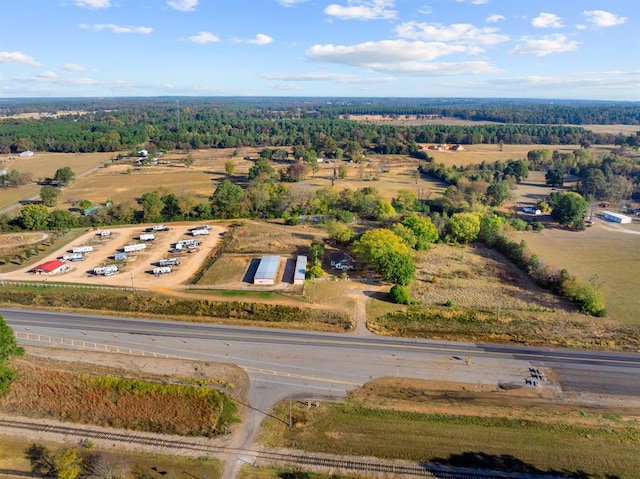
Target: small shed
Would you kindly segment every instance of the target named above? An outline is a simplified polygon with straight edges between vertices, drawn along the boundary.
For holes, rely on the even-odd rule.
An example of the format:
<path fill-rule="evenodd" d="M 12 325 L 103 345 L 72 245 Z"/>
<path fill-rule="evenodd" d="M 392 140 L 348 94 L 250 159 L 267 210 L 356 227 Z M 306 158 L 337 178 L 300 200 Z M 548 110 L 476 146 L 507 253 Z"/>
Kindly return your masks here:
<path fill-rule="evenodd" d="M 294 285 L 303 285 L 305 280 L 306 275 L 307 263 L 307 257 L 302 255 L 297 256 L 294 277 Z"/>
<path fill-rule="evenodd" d="M 628 216 L 621 214 L 609 211 L 604 211 L 603 213 L 603 217 L 605 220 L 622 224 L 628 224 L 632 222 L 632 218 Z"/>
<path fill-rule="evenodd" d="M 275 284 L 275 280 L 278 272 L 281 257 L 278 255 L 266 255 L 261 258 L 260 263 L 255 274 L 253 283 L 257 285 L 271 285 Z"/>
<path fill-rule="evenodd" d="M 67 270 L 66 262 L 59 260 L 51 260 L 36 266 L 30 271 L 39 274 L 56 274 L 61 273 Z"/>

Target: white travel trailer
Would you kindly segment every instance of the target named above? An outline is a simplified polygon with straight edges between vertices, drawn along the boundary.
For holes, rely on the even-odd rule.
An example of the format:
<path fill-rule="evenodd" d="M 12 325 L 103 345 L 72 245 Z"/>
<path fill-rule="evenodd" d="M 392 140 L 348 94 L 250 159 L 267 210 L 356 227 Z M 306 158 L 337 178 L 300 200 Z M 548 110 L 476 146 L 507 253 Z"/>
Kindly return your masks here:
<path fill-rule="evenodd" d="M 72 253 L 88 253 L 93 252 L 93 247 L 91 246 L 77 246 L 72 248 Z"/>
<path fill-rule="evenodd" d="M 146 249 L 146 244 L 142 243 L 137 243 L 135 244 L 124 245 L 123 250 L 126 253 L 140 251 Z"/>
<path fill-rule="evenodd" d="M 158 275 L 171 273 L 172 269 L 171 266 L 163 266 L 159 267 L 155 267 L 152 271 L 154 275 Z"/>

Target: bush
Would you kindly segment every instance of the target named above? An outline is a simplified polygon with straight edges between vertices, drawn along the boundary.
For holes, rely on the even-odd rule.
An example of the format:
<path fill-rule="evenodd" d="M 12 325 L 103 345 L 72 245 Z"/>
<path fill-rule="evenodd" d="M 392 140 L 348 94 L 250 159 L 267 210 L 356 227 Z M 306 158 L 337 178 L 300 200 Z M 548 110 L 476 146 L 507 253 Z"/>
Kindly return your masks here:
<path fill-rule="evenodd" d="M 389 296 L 391 301 L 397 304 L 408 304 L 410 298 L 408 289 L 404 286 L 400 285 L 395 285 L 390 289 Z"/>

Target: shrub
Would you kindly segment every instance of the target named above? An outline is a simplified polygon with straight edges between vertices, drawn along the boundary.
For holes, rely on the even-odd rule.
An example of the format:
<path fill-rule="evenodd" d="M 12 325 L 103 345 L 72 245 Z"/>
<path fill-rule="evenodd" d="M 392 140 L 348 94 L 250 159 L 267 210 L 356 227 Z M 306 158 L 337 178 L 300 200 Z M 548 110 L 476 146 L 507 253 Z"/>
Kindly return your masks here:
<path fill-rule="evenodd" d="M 397 304 L 409 304 L 409 293 L 408 289 L 404 286 L 400 285 L 394 285 L 390 290 L 389 297 L 391 301 Z"/>

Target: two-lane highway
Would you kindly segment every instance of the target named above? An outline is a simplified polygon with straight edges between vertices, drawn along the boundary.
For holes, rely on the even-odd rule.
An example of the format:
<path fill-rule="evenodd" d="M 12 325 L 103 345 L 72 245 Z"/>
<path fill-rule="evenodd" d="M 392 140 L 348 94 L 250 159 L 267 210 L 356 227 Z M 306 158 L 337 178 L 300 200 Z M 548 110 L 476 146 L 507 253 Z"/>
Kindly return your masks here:
<path fill-rule="evenodd" d="M 220 325 L 50 312 L 5 309 L 0 311 L 9 325 L 17 332 L 27 331 L 58 338 L 67 338 L 136 349 L 179 357 L 237 363 L 250 374 L 256 399 L 265 403 L 288 394 L 340 395 L 372 378 L 383 376 L 394 376 L 488 384 L 508 383 L 528 386 L 529 368 L 543 368 L 554 371 L 559 383 L 545 383 L 544 387 L 587 393 L 635 396 L 640 400 L 640 354 L 449 342 L 372 336 L 368 337 L 286 330 L 227 326 Z"/>

